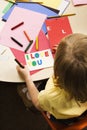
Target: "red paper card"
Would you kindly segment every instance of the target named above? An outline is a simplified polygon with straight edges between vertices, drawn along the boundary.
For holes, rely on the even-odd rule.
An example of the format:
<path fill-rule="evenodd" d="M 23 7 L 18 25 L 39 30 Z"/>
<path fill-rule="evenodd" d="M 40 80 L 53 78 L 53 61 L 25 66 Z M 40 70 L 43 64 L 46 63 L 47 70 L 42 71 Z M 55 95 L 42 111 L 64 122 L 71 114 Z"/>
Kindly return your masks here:
<path fill-rule="evenodd" d="M 46 20 L 46 24 L 48 35 L 49 40 L 50 44 L 50 48 L 53 49 L 53 46 L 59 43 L 61 39 L 69 34 L 73 33 L 72 32 L 72 31 L 69 21 L 68 17 L 62 17 L 58 18 L 51 18 Z"/>

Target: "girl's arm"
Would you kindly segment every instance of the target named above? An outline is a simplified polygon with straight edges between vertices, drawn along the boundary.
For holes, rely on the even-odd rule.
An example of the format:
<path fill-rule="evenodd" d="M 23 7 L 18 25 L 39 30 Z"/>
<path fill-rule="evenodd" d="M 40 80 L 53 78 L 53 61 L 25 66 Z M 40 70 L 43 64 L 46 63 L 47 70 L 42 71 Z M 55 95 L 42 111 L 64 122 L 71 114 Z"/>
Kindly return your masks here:
<path fill-rule="evenodd" d="M 36 87 L 31 78 L 29 70 L 26 65 L 24 68 L 22 68 L 19 66 L 16 67 L 18 72 L 23 79 L 25 80 L 27 88 L 28 88 L 29 94 L 34 105 L 38 110 L 42 110 L 41 109 L 39 105 L 38 96 L 39 92 Z"/>

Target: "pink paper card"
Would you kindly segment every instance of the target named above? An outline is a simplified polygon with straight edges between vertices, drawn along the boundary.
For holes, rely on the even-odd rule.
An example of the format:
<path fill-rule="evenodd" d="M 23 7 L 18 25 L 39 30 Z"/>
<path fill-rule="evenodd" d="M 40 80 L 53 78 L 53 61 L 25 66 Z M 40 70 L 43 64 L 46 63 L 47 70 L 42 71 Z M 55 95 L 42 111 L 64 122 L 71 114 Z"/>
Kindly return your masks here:
<path fill-rule="evenodd" d="M 87 0 L 72 0 L 74 5 L 76 5 L 87 4 Z"/>
<path fill-rule="evenodd" d="M 24 52 L 24 51 L 29 44 L 29 40 L 27 38 L 24 33 L 24 31 L 26 31 L 28 36 L 29 36 L 30 40 L 33 40 L 33 42 L 31 46 L 30 47 L 27 52 L 31 52 L 30 51 L 33 46 L 35 42 L 35 40 L 38 35 L 45 20 L 47 16 L 44 14 L 38 13 L 33 11 L 18 7 L 15 7 L 8 19 L 0 34 L 0 43 L 6 46 L 19 50 Z M 14 38 L 24 46 L 22 47 L 18 45 L 20 44 L 18 44 L 13 40 L 10 38 L 12 37 Z M 11 30 L 12 28 L 16 26 L 17 25 L 17 27 L 15 29 Z M 18 25 L 20 23 L 23 22 L 19 27 Z"/>
<path fill-rule="evenodd" d="M 43 51 L 41 50 L 49 49 L 50 48 L 50 44 L 48 39 L 42 30 L 40 30 L 40 32 L 38 36 L 38 51 Z M 31 52 L 36 52 L 37 51 L 36 48 L 36 40 L 35 43 L 31 50 Z"/>
<path fill-rule="evenodd" d="M 41 29 L 38 36 L 39 46 L 39 50 L 37 51 L 40 51 L 45 50 L 50 48 L 49 41 L 42 30 Z M 15 57 L 20 61 L 20 63 L 24 64 L 25 65 L 26 64 L 25 57 L 25 53 L 22 51 L 16 50 L 18 49 L 10 48 Z M 32 48 L 30 52 L 33 53 L 31 52 L 36 52 L 36 48 L 34 43 L 34 46 Z M 35 70 L 33 71 L 29 72 L 32 74 L 33 74 L 39 71 L 40 70 Z"/>
<path fill-rule="evenodd" d="M 53 46 L 59 43 L 61 39 L 67 35 L 71 34 L 72 32 L 72 31 L 69 21 L 68 17 L 61 17 L 59 18 L 54 18 L 48 19 L 46 20 L 46 24 L 48 35 L 49 40 L 50 44 L 50 48 L 53 49 Z"/>

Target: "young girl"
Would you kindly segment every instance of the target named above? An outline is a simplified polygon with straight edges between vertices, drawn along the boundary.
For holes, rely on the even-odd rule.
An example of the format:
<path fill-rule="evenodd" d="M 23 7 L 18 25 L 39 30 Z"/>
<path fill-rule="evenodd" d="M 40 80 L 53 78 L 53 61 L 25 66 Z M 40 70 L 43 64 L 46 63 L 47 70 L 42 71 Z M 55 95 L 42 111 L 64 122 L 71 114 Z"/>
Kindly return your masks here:
<path fill-rule="evenodd" d="M 72 34 L 62 39 L 57 48 L 54 60 L 54 72 L 53 76 L 49 78 L 46 84 L 45 89 L 39 92 L 35 86 L 35 85 L 32 80 L 28 69 L 26 65 L 24 68 L 17 66 L 17 70 L 20 75 L 25 80 L 28 91 L 32 101 L 34 105 L 38 110 L 43 111 L 47 111 L 57 119 L 67 119 L 80 116 L 83 113 L 87 110 L 87 36 L 83 34 L 75 33 L 77 34 Z"/>

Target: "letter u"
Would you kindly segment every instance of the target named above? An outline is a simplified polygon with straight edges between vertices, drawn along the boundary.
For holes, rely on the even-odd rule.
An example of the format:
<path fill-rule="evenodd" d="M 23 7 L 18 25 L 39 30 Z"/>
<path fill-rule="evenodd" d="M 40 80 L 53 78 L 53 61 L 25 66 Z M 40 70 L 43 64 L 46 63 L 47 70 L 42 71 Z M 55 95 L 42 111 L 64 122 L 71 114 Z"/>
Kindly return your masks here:
<path fill-rule="evenodd" d="M 37 60 L 38 65 L 41 65 L 42 64 L 42 60 Z"/>

